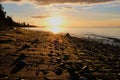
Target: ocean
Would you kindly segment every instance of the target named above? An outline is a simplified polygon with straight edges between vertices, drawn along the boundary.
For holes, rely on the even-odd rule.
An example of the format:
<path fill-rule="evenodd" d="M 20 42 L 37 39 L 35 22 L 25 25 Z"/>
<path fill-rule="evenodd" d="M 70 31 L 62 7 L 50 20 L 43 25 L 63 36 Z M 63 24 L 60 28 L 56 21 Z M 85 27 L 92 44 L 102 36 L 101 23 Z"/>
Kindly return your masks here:
<path fill-rule="evenodd" d="M 70 28 L 60 28 L 59 33 L 70 33 L 70 34 L 78 37 L 81 36 L 90 36 L 88 37 L 92 36 L 90 37 L 96 36 L 101 37 L 105 36 L 103 37 L 108 37 L 120 39 L 120 28 L 78 28 L 80 27 L 76 28 L 77 27 L 73 28 L 74 27 Z M 52 31 L 50 29 L 46 28 L 26 28 L 29 29 L 40 31 L 42 30 L 43 31 Z"/>
<path fill-rule="evenodd" d="M 79 37 L 85 38 L 90 40 L 94 40 L 92 39 L 96 40 L 96 41 L 101 43 L 101 42 L 105 44 L 109 44 L 114 46 L 118 45 L 116 46 L 120 46 L 120 28 L 81 28 L 77 27 L 73 28 L 74 27 L 70 28 L 58 28 L 60 29 L 56 28 L 57 29 L 51 28 L 53 29 L 47 28 L 40 28 L 36 27 L 38 28 L 34 27 L 36 28 L 24 28 L 27 29 L 39 31 L 46 31 L 53 32 L 54 34 L 54 30 L 57 31 L 59 32 L 57 33 L 68 33 L 73 36 L 77 37 L 81 38 Z"/>

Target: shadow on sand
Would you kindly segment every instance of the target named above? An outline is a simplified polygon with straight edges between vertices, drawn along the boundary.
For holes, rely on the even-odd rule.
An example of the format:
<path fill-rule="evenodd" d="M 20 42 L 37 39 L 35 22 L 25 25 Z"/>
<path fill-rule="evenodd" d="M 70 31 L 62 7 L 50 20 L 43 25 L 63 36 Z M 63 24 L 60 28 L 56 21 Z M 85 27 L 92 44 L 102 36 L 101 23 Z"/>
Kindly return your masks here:
<path fill-rule="evenodd" d="M 24 61 L 19 61 L 16 65 L 11 71 L 11 74 L 14 74 L 18 72 L 23 69 L 26 64 Z"/>
<path fill-rule="evenodd" d="M 22 69 L 23 69 L 26 64 L 26 63 L 22 60 L 26 58 L 26 55 L 25 54 L 21 54 L 10 66 L 11 67 L 15 65 L 15 67 L 11 70 L 11 74 L 14 74 L 18 72 Z"/>

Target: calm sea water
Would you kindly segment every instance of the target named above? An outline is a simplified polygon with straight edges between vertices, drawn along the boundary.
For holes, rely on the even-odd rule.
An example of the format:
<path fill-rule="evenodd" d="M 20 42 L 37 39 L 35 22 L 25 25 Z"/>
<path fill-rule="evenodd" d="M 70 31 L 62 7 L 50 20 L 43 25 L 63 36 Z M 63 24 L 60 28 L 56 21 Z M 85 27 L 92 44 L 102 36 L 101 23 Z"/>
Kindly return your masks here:
<path fill-rule="evenodd" d="M 109 37 L 116 38 L 120 39 L 120 28 L 60 28 L 59 34 L 60 33 L 71 33 L 69 34 L 74 35 L 78 37 L 79 36 L 85 36 L 87 35 L 92 36 L 104 36 Z M 28 28 L 30 29 L 39 31 L 43 30 L 41 31 L 52 31 L 50 29 L 46 28 Z"/>

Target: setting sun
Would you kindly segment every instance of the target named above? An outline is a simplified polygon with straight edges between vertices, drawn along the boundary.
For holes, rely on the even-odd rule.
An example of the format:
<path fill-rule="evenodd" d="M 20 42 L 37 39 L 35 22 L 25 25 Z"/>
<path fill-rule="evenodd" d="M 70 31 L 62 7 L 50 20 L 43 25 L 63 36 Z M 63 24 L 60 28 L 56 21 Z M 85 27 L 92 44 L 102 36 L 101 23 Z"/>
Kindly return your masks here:
<path fill-rule="evenodd" d="M 48 20 L 48 21 L 50 25 L 55 27 L 56 26 L 57 27 L 61 25 L 62 24 L 62 20 L 63 20 L 61 16 L 52 16 L 54 17 L 50 17 Z"/>
<path fill-rule="evenodd" d="M 53 16 L 49 18 L 48 19 L 48 24 L 50 24 L 50 29 L 49 27 L 50 31 L 52 31 L 54 33 L 58 33 L 60 31 L 60 27 L 63 23 L 63 18 L 60 16 Z"/>

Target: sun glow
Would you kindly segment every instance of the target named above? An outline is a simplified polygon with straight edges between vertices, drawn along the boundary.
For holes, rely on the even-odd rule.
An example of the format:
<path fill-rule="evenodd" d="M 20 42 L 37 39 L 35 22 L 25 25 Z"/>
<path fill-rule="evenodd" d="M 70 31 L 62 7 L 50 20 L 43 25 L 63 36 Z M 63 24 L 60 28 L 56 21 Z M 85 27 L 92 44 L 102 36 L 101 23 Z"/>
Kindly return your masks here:
<path fill-rule="evenodd" d="M 60 16 L 53 16 L 52 18 L 51 16 L 48 20 L 51 26 L 56 26 L 56 27 L 61 25 L 62 23 L 62 17 Z"/>
<path fill-rule="evenodd" d="M 58 27 L 51 27 L 50 30 L 52 32 L 56 34 L 56 33 L 60 32 L 60 28 Z"/>
<path fill-rule="evenodd" d="M 60 26 L 62 26 L 63 22 L 63 18 L 60 16 L 53 16 L 49 18 L 48 21 L 48 22 L 50 26 L 50 31 L 54 33 L 56 33 L 60 32 Z"/>

